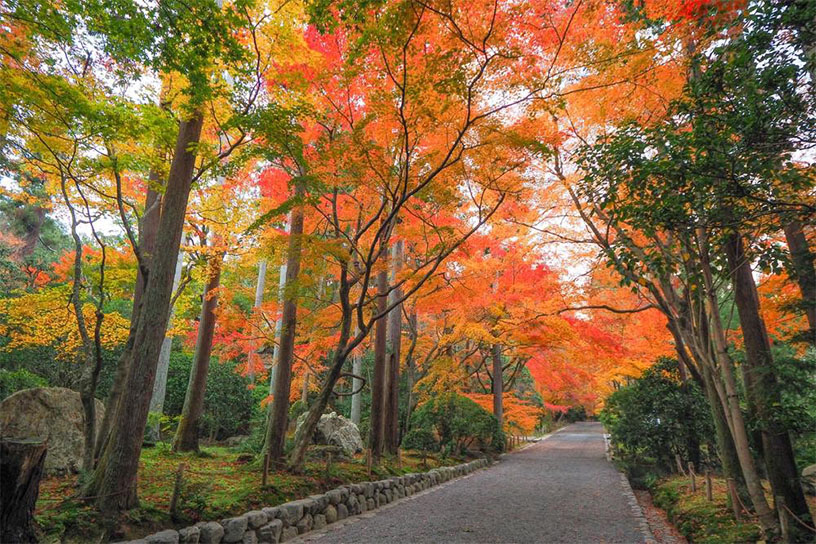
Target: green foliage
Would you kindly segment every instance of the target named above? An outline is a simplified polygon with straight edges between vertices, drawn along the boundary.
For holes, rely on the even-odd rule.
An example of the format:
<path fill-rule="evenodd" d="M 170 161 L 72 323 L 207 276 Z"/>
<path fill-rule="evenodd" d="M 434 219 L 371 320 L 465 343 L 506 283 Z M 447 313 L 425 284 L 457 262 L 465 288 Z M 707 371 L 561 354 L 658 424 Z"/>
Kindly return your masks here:
<path fill-rule="evenodd" d="M 475 402 L 450 391 L 427 401 L 414 412 L 412 419 L 412 429 L 421 429 L 434 435 L 439 446 L 443 452 L 463 453 L 467 448 L 477 447 L 481 450 L 495 452 L 503 450 L 505 438 L 495 417 Z"/>
<path fill-rule="evenodd" d="M 575 406 L 568 409 L 564 416 L 564 420 L 568 423 L 572 423 L 581 421 L 585 421 L 587 418 L 586 410 L 584 406 Z"/>
<path fill-rule="evenodd" d="M 655 463 L 664 470 L 672 470 L 676 453 L 686 460 L 697 458 L 699 454 L 699 445 L 705 443 L 713 434 L 713 425 L 706 400 L 698 386 L 694 382 L 680 380 L 677 360 L 662 358 L 639 378 L 611 394 L 607 399 L 600 418 L 610 433 L 613 445 L 624 461 L 635 465 Z"/>
<path fill-rule="evenodd" d="M 418 450 L 423 452 L 434 451 L 438 448 L 438 444 L 434 435 L 430 429 L 423 427 L 418 427 L 410 430 L 403 439 L 402 446 L 403 448 L 408 449 Z"/>
<path fill-rule="evenodd" d="M 222 440 L 232 435 L 249 433 L 249 423 L 258 404 L 253 397 L 253 392 L 248 388 L 249 383 L 248 379 L 236 373 L 230 362 L 222 363 L 213 358 L 209 366 L 205 396 L 204 409 L 199 429 L 200 435 Z M 175 350 L 171 355 L 164 408 L 165 416 L 176 416 L 181 413 L 192 363 L 192 354 Z"/>
<path fill-rule="evenodd" d="M 45 387 L 49 384 L 44 378 L 25 369 L 22 368 L 14 371 L 9 371 L 4 369 L 0 369 L 0 401 L 20 390 L 38 387 Z"/>

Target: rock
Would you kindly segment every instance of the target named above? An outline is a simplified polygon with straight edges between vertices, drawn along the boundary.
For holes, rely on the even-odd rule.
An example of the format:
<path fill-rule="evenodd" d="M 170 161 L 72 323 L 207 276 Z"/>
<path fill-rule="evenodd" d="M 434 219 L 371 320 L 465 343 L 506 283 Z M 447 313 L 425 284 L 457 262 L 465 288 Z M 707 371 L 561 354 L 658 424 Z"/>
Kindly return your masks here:
<path fill-rule="evenodd" d="M 328 524 L 331 524 L 336 522 L 338 518 L 337 510 L 334 505 L 329 505 L 325 510 L 325 519 Z"/>
<path fill-rule="evenodd" d="M 283 522 L 279 519 L 274 519 L 259 529 L 257 532 L 259 540 L 259 544 L 278 544 L 283 528 Z"/>
<path fill-rule="evenodd" d="M 311 495 L 307 498 L 314 501 L 314 506 L 309 510 L 312 515 L 318 514 L 323 512 L 330 502 L 329 498 L 325 493 L 320 495 Z"/>
<path fill-rule="evenodd" d="M 238 446 L 250 437 L 247 435 L 236 435 L 227 438 L 224 442 L 227 447 L 234 447 Z"/>
<path fill-rule="evenodd" d="M 248 530 L 244 533 L 242 540 L 242 544 L 259 544 L 259 540 L 255 532 L 256 531 Z"/>
<path fill-rule="evenodd" d="M 221 542 L 225 532 L 223 526 L 216 522 L 202 522 L 195 525 L 200 529 L 199 544 L 217 544 Z"/>
<path fill-rule="evenodd" d="M 79 393 L 66 388 L 34 388 L 19 391 L 0 402 L 0 436 L 8 438 L 40 439 L 47 440 L 48 446 L 44 467 L 45 475 L 61 475 L 78 472 L 81 466 L 84 449 L 84 415 Z M 100 428 L 104 413 L 104 404 L 96 399 L 96 427 Z"/>
<path fill-rule="evenodd" d="M 332 505 L 336 505 L 343 501 L 340 489 L 332 489 L 326 493 L 326 495 Z"/>
<path fill-rule="evenodd" d="M 244 534 L 248 526 L 248 519 L 244 516 L 240 516 L 238 517 L 230 518 L 222 520 L 221 524 L 224 528 L 223 542 L 230 544 L 231 543 L 241 542 Z"/>
<path fill-rule="evenodd" d="M 185 528 L 179 530 L 179 544 L 198 544 L 200 536 L 200 531 L 199 527 L 193 526 Z"/>
<path fill-rule="evenodd" d="M 805 492 L 812 495 L 816 495 L 816 464 L 805 467 L 802 471 L 802 481 Z"/>
<path fill-rule="evenodd" d="M 285 542 L 292 539 L 297 538 L 298 534 L 297 528 L 292 526 L 293 527 L 287 527 L 283 529 L 280 538 L 280 542 Z"/>
<path fill-rule="evenodd" d="M 262 512 L 267 515 L 269 521 L 276 519 L 280 519 L 281 515 L 281 511 L 279 507 L 262 507 Z"/>
<path fill-rule="evenodd" d="M 254 530 L 259 528 L 267 523 L 268 519 L 267 514 L 262 511 L 256 510 L 249 512 L 243 515 L 247 518 L 249 528 Z"/>
<path fill-rule="evenodd" d="M 377 506 L 375 501 L 373 498 L 370 498 L 366 499 L 366 507 L 367 511 L 376 509 Z"/>
<path fill-rule="evenodd" d="M 311 514 L 307 513 L 297 522 L 296 527 L 299 534 L 303 534 L 311 530 L 313 525 L 313 517 Z"/>
<path fill-rule="evenodd" d="M 347 518 L 348 516 L 348 509 L 346 505 L 342 503 L 338 505 L 337 506 L 337 514 L 338 520 L 342 520 Z"/>
<path fill-rule="evenodd" d="M 304 509 L 301 501 L 291 501 L 293 502 L 286 503 L 280 506 L 281 518 L 284 522 L 286 526 L 294 526 L 303 516 Z"/>
<path fill-rule="evenodd" d="M 350 420 L 333 412 L 329 414 L 323 414 L 319 421 L 312 440 L 316 444 L 333 445 L 342 448 L 344 454 L 350 456 L 363 451 L 364 445 L 357 426 Z M 308 413 L 304 413 L 297 419 L 297 433 L 307 418 Z"/>
<path fill-rule="evenodd" d="M 145 537 L 145 541 L 149 544 L 178 544 L 180 540 L 178 532 L 174 530 L 165 530 Z"/>
<path fill-rule="evenodd" d="M 313 530 L 318 530 L 322 529 L 326 527 L 327 523 L 325 515 L 321 514 L 314 515 L 313 524 Z"/>

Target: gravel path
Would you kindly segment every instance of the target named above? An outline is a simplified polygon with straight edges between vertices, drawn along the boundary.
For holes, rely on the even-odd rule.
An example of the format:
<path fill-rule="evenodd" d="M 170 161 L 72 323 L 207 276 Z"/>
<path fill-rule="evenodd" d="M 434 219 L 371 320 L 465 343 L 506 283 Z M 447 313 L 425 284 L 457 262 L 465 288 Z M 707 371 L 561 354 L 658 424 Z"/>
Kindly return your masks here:
<path fill-rule="evenodd" d="M 375 512 L 365 514 L 328 527 L 325 531 L 304 534 L 299 542 L 344 543 L 523 543 L 531 542 L 580 544 L 585 543 L 635 543 L 654 542 L 649 535 L 645 520 L 626 481 L 604 457 L 603 427 L 597 423 L 577 423 L 569 426 L 528 448 L 505 456 L 499 464 L 391 504 Z"/>

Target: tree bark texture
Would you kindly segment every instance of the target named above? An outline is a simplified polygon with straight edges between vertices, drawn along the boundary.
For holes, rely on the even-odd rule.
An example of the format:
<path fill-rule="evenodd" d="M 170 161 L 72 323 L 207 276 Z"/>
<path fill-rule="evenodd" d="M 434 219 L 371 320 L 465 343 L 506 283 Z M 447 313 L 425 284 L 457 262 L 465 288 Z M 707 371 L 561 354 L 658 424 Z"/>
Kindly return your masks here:
<path fill-rule="evenodd" d="M 11 544 L 37 542 L 33 520 L 34 511 L 39 492 L 39 487 L 48 446 L 43 442 L 27 440 L 1 439 L 0 444 L 0 542 Z"/>
<path fill-rule="evenodd" d="M 387 368 L 387 317 L 383 317 L 375 323 L 374 365 L 371 403 L 370 426 L 370 445 L 373 465 L 379 464 L 384 445 L 385 417 L 385 384 Z M 387 308 L 388 276 L 385 266 L 377 275 L 376 279 L 377 291 L 377 303 L 376 312 L 381 313 Z"/>
<path fill-rule="evenodd" d="M 801 221 L 797 220 L 791 220 L 784 225 L 784 231 L 787 243 L 791 256 L 793 266 L 794 278 L 799 286 L 802 297 L 803 308 L 807 319 L 808 329 L 806 337 L 811 344 L 816 346 L 816 269 L 814 265 L 814 255 L 809 246 Z"/>
<path fill-rule="evenodd" d="M 387 450 L 392 454 L 396 454 L 400 444 L 399 403 L 399 388 L 402 330 L 402 305 L 398 304 L 392 308 L 387 317 L 387 329 L 389 340 L 388 366 L 387 371 L 386 409 L 384 425 L 385 445 Z M 391 280 L 393 285 L 399 281 L 398 276 L 402 268 L 403 256 L 403 240 L 398 240 L 392 245 L 391 266 Z M 393 303 L 402 298 L 402 289 L 397 287 L 392 290 L 389 297 Z"/>

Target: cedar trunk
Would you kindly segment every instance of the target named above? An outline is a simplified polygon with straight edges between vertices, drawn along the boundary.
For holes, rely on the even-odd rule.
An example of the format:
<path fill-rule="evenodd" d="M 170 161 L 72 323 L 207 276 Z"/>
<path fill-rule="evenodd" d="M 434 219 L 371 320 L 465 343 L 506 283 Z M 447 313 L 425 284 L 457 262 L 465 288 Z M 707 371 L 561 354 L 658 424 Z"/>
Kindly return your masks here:
<path fill-rule="evenodd" d="M 500 344 L 493 344 L 491 351 L 493 365 L 492 378 L 493 408 L 494 415 L 498 421 L 500 430 L 503 428 L 503 376 L 501 350 Z"/>
<path fill-rule="evenodd" d="M 173 451 L 199 451 L 199 424 L 203 411 L 208 370 L 210 362 L 218 301 L 218 291 L 220 280 L 223 254 L 214 256 L 210 266 L 209 276 L 202 299 L 202 307 L 195 351 L 180 421 L 174 438 Z"/>
<path fill-rule="evenodd" d="M 99 509 L 108 513 L 138 507 L 137 478 L 139 460 L 158 359 L 168 320 L 173 278 L 178 256 L 196 156 L 195 145 L 199 142 L 203 121 L 202 112 L 196 112 L 191 119 L 181 122 L 172 163 L 169 173 L 154 256 L 151 263 L 150 274 L 143 296 L 136 332 L 132 339 L 132 359 L 111 426 L 110 434 L 97 465 L 84 491 L 84 495 L 93 497 Z"/>
<path fill-rule="evenodd" d="M 790 510 L 806 523 L 811 523 L 811 516 L 800 482 L 789 434 L 774 407 L 781 405 L 779 387 L 774 370 L 769 338 L 761 315 L 757 290 L 750 265 L 744 250 L 743 240 L 739 233 L 734 233 L 727 239 L 726 250 L 743 338 L 746 358 L 743 368 L 746 393 L 755 412 L 756 423 L 761 431 L 764 458 L 769 480 L 775 497 L 782 497 Z"/>
<path fill-rule="evenodd" d="M 370 445 L 373 464 L 379 464 L 384 445 L 385 417 L 385 393 L 387 337 L 387 317 L 383 317 L 376 322 L 375 331 L 374 364 L 370 420 L 371 424 L 370 435 Z M 377 313 L 383 313 L 387 307 L 388 279 L 386 266 L 377 275 L 376 279 L 377 291 Z"/>
<path fill-rule="evenodd" d="M 33 517 L 34 511 L 39 492 L 39 487 L 48 445 L 39 441 L 3 439 L 0 442 L 0 543 L 37 543 L 37 538 L 34 530 Z"/>
<path fill-rule="evenodd" d="M 267 463 L 281 464 L 284 454 L 285 438 L 288 426 L 289 403 L 291 387 L 292 366 L 297 322 L 297 299 L 296 284 L 300 269 L 304 215 L 303 206 L 298 206 L 292 212 L 285 269 L 285 286 L 283 290 L 284 301 L 281 319 L 281 332 L 277 363 L 275 373 L 273 400 L 266 433 L 267 455 Z M 296 198 L 303 195 L 302 187 L 296 186 Z"/>
<path fill-rule="evenodd" d="M 807 319 L 808 329 L 806 338 L 811 344 L 816 346 L 816 268 L 814 268 L 814 255 L 810 249 L 802 224 L 799 220 L 791 220 L 783 227 L 793 266 L 793 276 L 797 282 L 802 296 L 803 305 Z"/>
<path fill-rule="evenodd" d="M 390 347 L 390 352 L 388 360 L 386 409 L 385 418 L 385 436 L 386 448 L 391 454 L 396 454 L 400 444 L 399 405 L 399 387 L 402 329 L 402 304 L 397 304 L 389 311 L 387 327 Z M 393 244 L 391 265 L 392 269 L 391 275 L 393 284 L 397 284 L 399 273 L 402 267 L 403 255 L 403 242 L 399 240 Z M 388 298 L 395 302 L 402 298 L 402 289 L 395 286 Z"/>

